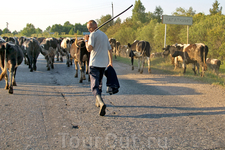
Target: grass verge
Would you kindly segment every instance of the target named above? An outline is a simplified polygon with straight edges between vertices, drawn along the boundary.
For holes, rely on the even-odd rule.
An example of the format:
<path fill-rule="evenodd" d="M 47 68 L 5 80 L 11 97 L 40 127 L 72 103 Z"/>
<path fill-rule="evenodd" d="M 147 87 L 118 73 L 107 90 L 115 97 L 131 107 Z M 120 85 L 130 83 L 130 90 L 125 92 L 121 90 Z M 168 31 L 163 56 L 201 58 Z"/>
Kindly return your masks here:
<path fill-rule="evenodd" d="M 216 75 L 209 69 L 205 72 L 205 76 L 203 77 L 202 77 L 198 74 L 199 75 L 194 75 L 194 74 L 191 68 L 192 68 L 192 66 L 191 64 L 187 66 L 187 69 L 185 74 L 182 73 L 183 71 L 182 67 L 175 70 L 174 69 L 173 65 L 171 63 L 170 58 L 154 58 L 152 59 L 151 60 L 151 68 L 159 71 L 163 73 L 163 74 L 176 75 L 182 76 L 190 78 L 207 83 L 214 85 L 218 85 L 223 87 L 224 89 L 225 87 L 225 64 L 222 65 L 221 64 L 219 73 L 220 72 L 218 76 Z M 117 57 L 116 61 L 127 64 L 131 64 L 131 62 L 130 58 L 118 57 Z M 136 67 L 138 66 L 138 62 L 136 58 L 134 61 L 134 66 Z M 147 67 L 147 65 L 145 62 L 145 67 Z"/>

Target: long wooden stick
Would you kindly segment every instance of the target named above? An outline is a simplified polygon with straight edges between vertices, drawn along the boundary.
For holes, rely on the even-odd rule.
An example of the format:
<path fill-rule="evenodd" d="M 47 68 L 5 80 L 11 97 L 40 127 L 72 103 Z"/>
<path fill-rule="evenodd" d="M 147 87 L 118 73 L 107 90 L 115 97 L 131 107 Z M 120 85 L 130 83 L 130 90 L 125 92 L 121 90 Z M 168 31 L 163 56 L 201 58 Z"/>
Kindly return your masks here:
<path fill-rule="evenodd" d="M 131 8 L 133 5 L 132 5 L 125 10 L 116 16 L 110 19 L 104 23 L 96 29 L 94 30 L 96 31 L 101 28 L 101 27 L 105 25 L 111 21 L 119 16 Z"/>

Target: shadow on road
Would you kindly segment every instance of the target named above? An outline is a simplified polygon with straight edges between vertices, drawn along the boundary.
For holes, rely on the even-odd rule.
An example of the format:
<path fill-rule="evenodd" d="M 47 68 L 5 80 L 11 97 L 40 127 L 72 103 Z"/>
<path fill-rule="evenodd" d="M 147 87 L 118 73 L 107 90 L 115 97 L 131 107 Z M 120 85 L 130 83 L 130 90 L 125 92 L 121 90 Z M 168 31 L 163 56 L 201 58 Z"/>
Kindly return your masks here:
<path fill-rule="evenodd" d="M 176 113 L 172 113 L 154 114 L 149 114 L 135 115 L 137 116 L 132 115 L 128 116 L 130 115 L 109 115 L 106 117 L 111 117 L 128 118 L 164 118 L 177 117 L 190 116 L 194 116 L 211 115 L 223 115 L 225 114 L 225 107 L 207 107 L 203 108 L 191 107 L 170 107 L 152 106 L 119 106 L 107 105 L 107 107 L 125 108 L 141 108 L 158 109 L 172 109 L 186 111 L 202 111 L 200 112 L 192 112 Z M 223 109 L 224 111 L 222 111 Z M 205 112 L 202 112 L 203 111 Z M 212 112 L 213 111 L 215 112 Z"/>

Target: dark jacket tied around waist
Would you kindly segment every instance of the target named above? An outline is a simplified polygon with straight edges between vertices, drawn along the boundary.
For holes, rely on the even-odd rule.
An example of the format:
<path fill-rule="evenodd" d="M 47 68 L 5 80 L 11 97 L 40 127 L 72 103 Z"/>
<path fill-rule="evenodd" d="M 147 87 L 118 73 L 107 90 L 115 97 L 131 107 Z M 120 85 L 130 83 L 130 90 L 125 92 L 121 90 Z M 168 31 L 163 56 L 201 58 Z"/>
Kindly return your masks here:
<path fill-rule="evenodd" d="M 119 87 L 120 87 L 116 72 L 115 71 L 113 67 L 112 66 L 108 66 L 110 67 L 107 67 L 105 71 L 105 75 L 107 78 L 106 84 L 107 88 L 106 94 L 107 93 L 111 94 L 109 95 L 115 94 L 119 92 Z"/>

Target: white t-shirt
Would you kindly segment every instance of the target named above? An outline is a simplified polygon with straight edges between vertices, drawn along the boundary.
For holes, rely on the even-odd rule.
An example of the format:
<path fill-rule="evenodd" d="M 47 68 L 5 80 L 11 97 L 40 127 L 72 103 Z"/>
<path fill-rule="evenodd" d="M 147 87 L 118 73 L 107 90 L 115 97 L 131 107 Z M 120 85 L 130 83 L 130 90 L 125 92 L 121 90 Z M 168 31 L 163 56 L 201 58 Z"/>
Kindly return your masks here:
<path fill-rule="evenodd" d="M 108 50 L 110 50 L 112 49 L 108 40 L 108 39 L 107 35 L 103 32 L 99 30 L 96 31 L 91 33 L 89 38 L 88 45 L 92 45 L 93 46 L 93 50 L 92 50 L 90 55 L 89 66 L 100 67 L 107 67 L 108 63 L 109 63 Z"/>

